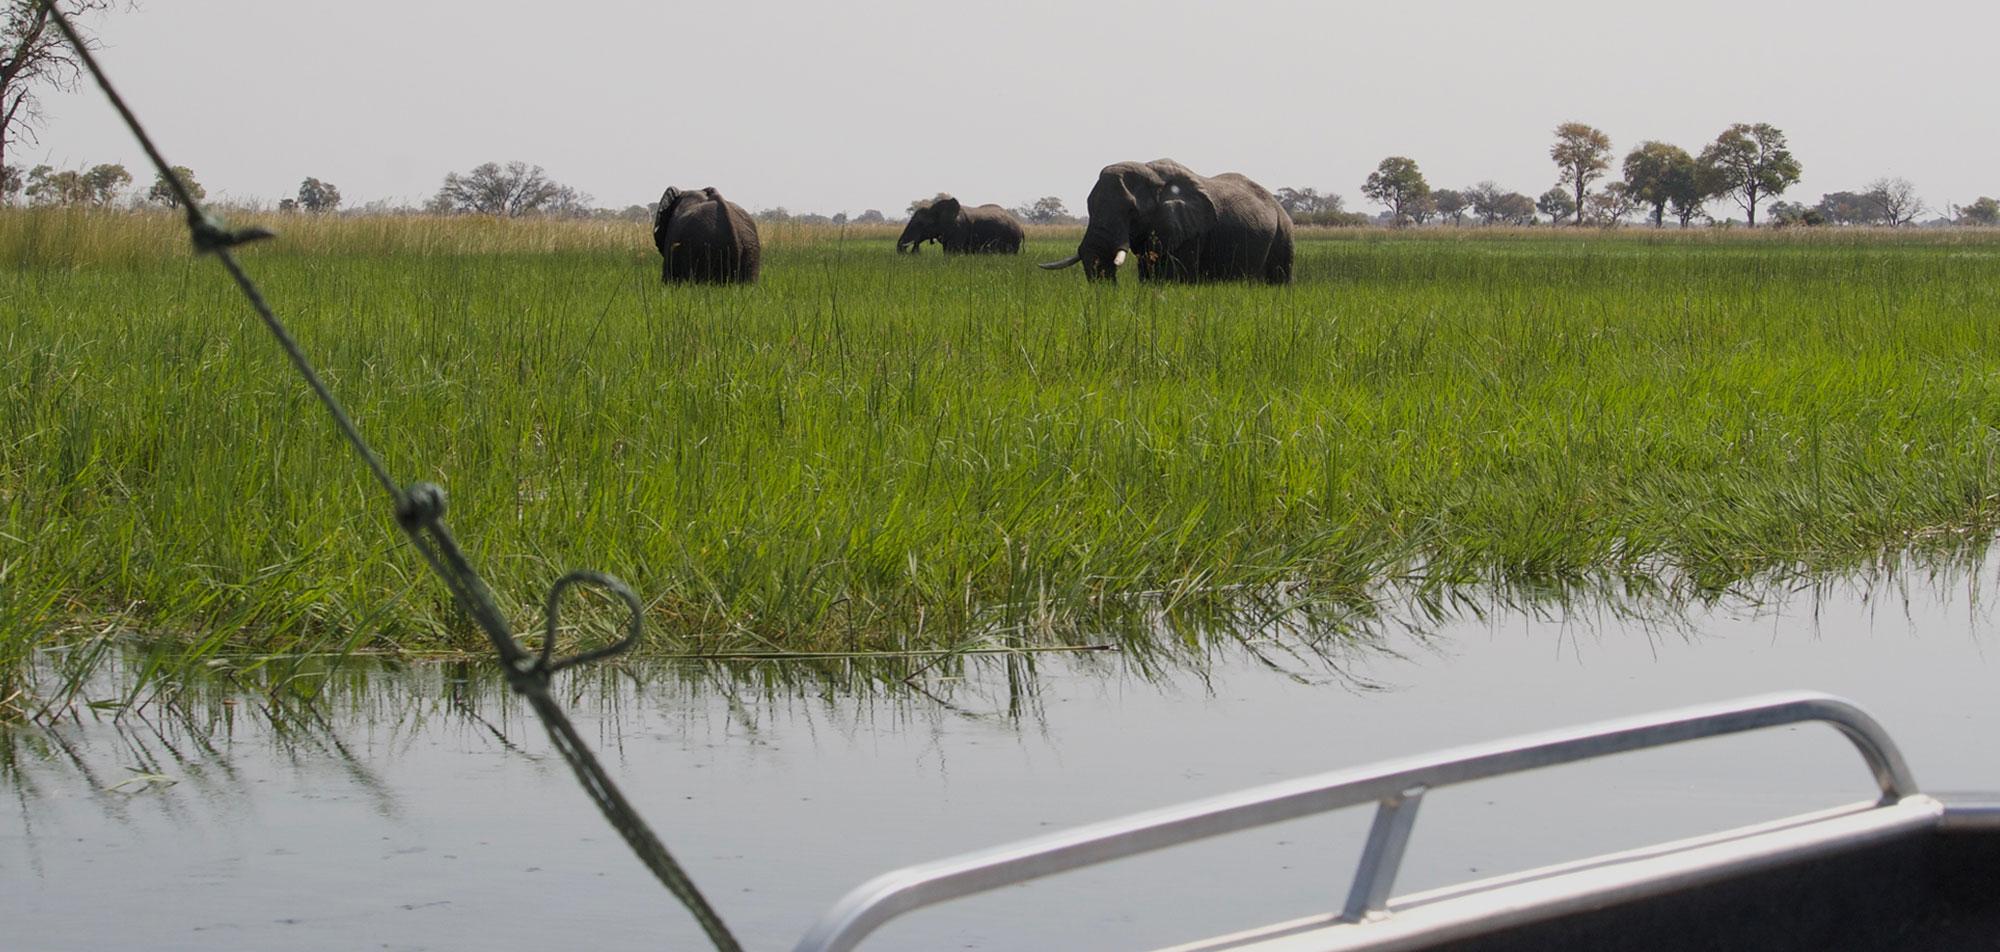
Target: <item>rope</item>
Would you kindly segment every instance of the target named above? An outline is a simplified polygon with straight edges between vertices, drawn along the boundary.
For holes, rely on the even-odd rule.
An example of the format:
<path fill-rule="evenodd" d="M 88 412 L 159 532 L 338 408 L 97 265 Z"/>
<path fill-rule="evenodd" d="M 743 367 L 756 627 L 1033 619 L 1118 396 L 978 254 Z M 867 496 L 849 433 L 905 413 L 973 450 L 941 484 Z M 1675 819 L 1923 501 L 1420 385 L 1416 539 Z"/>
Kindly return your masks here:
<path fill-rule="evenodd" d="M 483 630 L 496 651 L 511 688 L 528 700 L 587 794 L 648 869 L 686 907 L 714 945 L 723 952 L 741 952 L 741 946 L 669 852 L 613 782 L 549 691 L 551 676 L 561 669 L 621 653 L 638 643 L 644 613 L 638 597 L 622 581 L 603 573 L 583 571 L 568 573 L 551 588 L 546 601 L 546 631 L 539 655 L 531 654 L 519 644 L 504 613 L 443 522 L 447 496 L 439 485 L 420 482 L 404 487 L 397 483 L 231 252 L 235 246 L 274 236 L 270 231 L 255 227 L 232 231 L 205 212 L 171 168 L 55 0 L 39 2 L 133 134 L 186 213 L 194 249 L 217 257 L 333 420 L 339 431 L 393 501 L 397 524 L 451 592 L 456 602 Z M 553 658 L 561 592 L 575 584 L 604 588 L 624 602 L 628 610 L 627 635 L 616 643 L 562 658 Z"/>

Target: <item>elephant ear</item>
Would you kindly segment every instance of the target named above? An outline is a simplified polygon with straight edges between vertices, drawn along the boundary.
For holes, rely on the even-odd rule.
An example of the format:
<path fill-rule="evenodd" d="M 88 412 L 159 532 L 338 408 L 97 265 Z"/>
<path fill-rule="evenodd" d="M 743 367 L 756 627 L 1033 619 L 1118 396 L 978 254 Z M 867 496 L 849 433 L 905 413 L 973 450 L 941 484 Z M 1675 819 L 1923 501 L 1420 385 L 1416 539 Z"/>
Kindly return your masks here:
<path fill-rule="evenodd" d="M 653 234 L 656 247 L 661 245 L 675 205 L 679 202 L 683 194 L 679 188 L 669 186 L 663 193 L 659 201 L 653 224 Z"/>
<path fill-rule="evenodd" d="M 940 195 L 931 206 L 935 221 L 943 222 L 955 221 L 958 216 L 961 208 L 960 201 L 950 195 Z"/>
<path fill-rule="evenodd" d="M 1105 169 L 1101 177 L 1115 179 L 1118 188 L 1122 191 L 1125 206 L 1141 217 L 1151 215 L 1158 202 L 1165 181 L 1155 171 L 1143 165 L 1133 164 L 1122 164 Z"/>
<path fill-rule="evenodd" d="M 1216 224 L 1217 214 L 1213 198 L 1201 182 L 1189 175 L 1177 174 L 1164 177 L 1163 187 L 1158 192 L 1159 204 L 1154 216 L 1156 230 L 1167 247 L 1172 248 L 1205 234 Z"/>

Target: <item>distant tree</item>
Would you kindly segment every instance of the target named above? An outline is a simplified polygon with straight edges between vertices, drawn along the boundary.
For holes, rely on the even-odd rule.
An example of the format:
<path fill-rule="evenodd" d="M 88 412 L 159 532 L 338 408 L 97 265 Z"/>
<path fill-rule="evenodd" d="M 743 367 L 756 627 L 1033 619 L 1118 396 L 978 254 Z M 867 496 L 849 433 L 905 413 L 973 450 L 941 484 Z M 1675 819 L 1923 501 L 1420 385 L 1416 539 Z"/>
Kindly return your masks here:
<path fill-rule="evenodd" d="M 113 203 L 124 186 L 131 182 L 131 175 L 120 164 L 101 164 L 86 170 L 56 170 L 45 164 L 30 169 L 24 184 L 25 194 L 31 203 L 39 205 L 86 205 L 103 207 Z"/>
<path fill-rule="evenodd" d="M 657 203 L 648 203 L 646 204 L 632 204 L 617 212 L 616 217 L 620 220 L 634 222 L 650 222 L 657 211 Z"/>
<path fill-rule="evenodd" d="M 853 224 L 881 224 L 886 222 L 886 218 L 880 210 L 874 209 L 867 209 L 853 219 Z"/>
<path fill-rule="evenodd" d="M 25 187 L 25 176 L 18 167 L 10 165 L 0 166 L 0 203 L 11 204 Z"/>
<path fill-rule="evenodd" d="M 1568 192 L 1561 185 L 1548 190 L 1534 202 L 1534 207 L 1542 213 L 1550 217 L 1553 223 L 1559 223 L 1564 219 L 1578 214 L 1578 208 Z"/>
<path fill-rule="evenodd" d="M 1335 192 L 1321 193 L 1313 188 L 1287 188 L 1279 188 L 1273 195 L 1296 224 L 1347 227 L 1365 223 L 1367 217 L 1348 212 L 1345 208 L 1344 198 Z"/>
<path fill-rule="evenodd" d="M 156 172 L 155 180 L 145 195 L 146 200 L 171 208 L 179 208 L 181 204 L 178 196 L 166 175 Z M 206 197 L 205 189 L 195 180 L 192 171 L 183 166 L 172 166 L 170 171 L 197 203 Z"/>
<path fill-rule="evenodd" d="M 1881 221 L 1891 227 L 1900 227 L 1909 223 L 1929 210 L 1916 192 L 1915 186 L 1908 179 L 1883 177 L 1869 183 L 1867 194 L 1880 210 Z"/>
<path fill-rule="evenodd" d="M 1577 226 L 1582 224 L 1584 203 L 1589 184 L 1602 175 L 1609 165 L 1611 146 L 1608 136 L 1594 127 L 1581 122 L 1565 122 L 1555 129 L 1556 141 L 1548 153 L 1560 170 L 1559 184 L 1571 185 L 1574 195 L 1571 205 Z"/>
<path fill-rule="evenodd" d="M 284 198 L 279 201 L 278 206 L 278 211 L 282 213 L 294 213 L 299 211 L 299 204 L 297 198 Z"/>
<path fill-rule="evenodd" d="M 83 203 L 87 196 L 87 189 L 81 172 L 70 170 L 57 170 L 46 164 L 38 164 L 28 172 L 25 181 L 25 196 L 31 205 L 66 205 Z"/>
<path fill-rule="evenodd" d="M 1704 167 L 1697 158 L 1690 166 L 1675 166 L 1669 175 L 1667 185 L 1669 206 L 1682 228 L 1688 228 L 1696 218 L 1708 218 L 1706 208 L 1722 191 L 1714 171 Z"/>
<path fill-rule="evenodd" d="M 1882 223 L 1881 215 L 1882 209 L 1875 197 L 1865 192 L 1839 191 L 1824 194 L 1814 208 L 1826 223 L 1841 225 L 1874 225 Z"/>
<path fill-rule="evenodd" d="M 1827 218 L 1818 207 L 1795 202 L 1777 201 L 1770 208 L 1770 218 L 1775 227 L 1795 227 L 1800 226 L 1815 227 L 1827 224 Z"/>
<path fill-rule="evenodd" d="M 1488 225 L 1499 224 L 1502 219 L 1499 208 L 1501 200 L 1507 193 L 1496 183 L 1491 180 L 1484 180 L 1467 189 L 1464 193 L 1473 215 L 1477 217 L 1481 224 Z"/>
<path fill-rule="evenodd" d="M 337 187 L 330 183 L 310 177 L 303 180 L 298 190 L 296 202 L 299 209 L 315 213 L 327 213 L 337 210 L 343 200 Z"/>
<path fill-rule="evenodd" d="M 433 213 L 468 213 L 515 217 L 530 215 L 573 215 L 588 209 L 589 196 L 549 178 L 541 165 L 531 166 L 521 161 L 510 161 L 503 166 L 492 162 L 483 163 L 465 174 L 448 173 L 440 189 L 426 206 Z"/>
<path fill-rule="evenodd" d="M 1434 193 L 1427 193 L 1412 200 L 1406 210 L 1408 216 L 1415 224 L 1422 225 L 1427 223 L 1438 214 Z"/>
<path fill-rule="evenodd" d="M 1755 227 L 1757 205 L 1763 198 L 1779 196 L 1801 177 L 1801 165 L 1788 150 L 1784 133 L 1768 123 L 1751 124 L 1737 123 L 1718 136 L 1715 142 L 1704 148 L 1698 161 L 1705 169 L 1714 194 L 1731 196 L 1746 210 L 1748 225 Z"/>
<path fill-rule="evenodd" d="M 1962 225 L 1989 226 L 2000 225 L 2000 201 L 1990 197 L 1981 197 L 1972 203 L 1958 208 L 1956 218 L 1957 223 Z"/>
<path fill-rule="evenodd" d="M 843 226 L 849 223 L 849 216 L 843 211 L 834 214 L 831 218 L 831 224 Z"/>
<path fill-rule="evenodd" d="M 793 215 L 783 205 L 758 211 L 751 216 L 757 221 L 777 223 L 788 222 L 793 219 Z"/>
<path fill-rule="evenodd" d="M 1496 205 L 1499 223 L 1518 226 L 1533 225 L 1536 221 L 1537 208 L 1534 200 L 1519 192 L 1508 192 L 1498 197 Z"/>
<path fill-rule="evenodd" d="M 1651 218 L 1655 227 L 1663 227 L 1667 205 L 1684 196 L 1683 201 L 1696 200 L 1702 197 L 1691 192 L 1698 187 L 1699 170 L 1695 158 L 1681 148 L 1667 143 L 1649 140 L 1640 144 L 1625 157 L 1622 168 L 1624 180 L 1633 199 L 1652 208 Z"/>
<path fill-rule="evenodd" d="M 1696 173 L 1685 181 L 1685 187 L 1678 187 L 1670 196 L 1670 208 L 1682 228 L 1687 228 L 1698 218 L 1706 218 L 1706 206 L 1715 193 L 1705 184 L 1705 176 L 1697 169 Z"/>
<path fill-rule="evenodd" d="M 1075 220 L 1070 214 L 1060 198 L 1053 196 L 1045 196 L 1018 208 L 1013 211 L 1027 222 L 1038 224 L 1055 224 L 1070 223 Z M 923 199 L 918 202 L 913 202 L 909 210 L 913 213 L 920 205 L 926 206 L 935 199 Z"/>
<path fill-rule="evenodd" d="M 122 190 L 134 180 L 122 164 L 108 163 L 93 166 L 84 173 L 89 203 L 101 207 L 114 204 Z"/>
<path fill-rule="evenodd" d="M 50 21 L 48 9 L 38 0 L 0 0 L 0 167 L 5 167 L 6 147 L 25 138 L 32 140 L 44 117 L 36 92 L 40 86 L 60 92 L 74 91 L 81 76 L 78 56 Z M 112 9 L 118 0 L 55 0 L 92 51 L 100 46 L 93 35 L 78 21 L 82 14 Z"/>
<path fill-rule="evenodd" d="M 1414 160 L 1406 157 L 1392 156 L 1383 160 L 1362 186 L 1362 195 L 1383 206 L 1390 212 L 1393 222 L 1400 226 L 1411 220 L 1422 208 L 1430 193 L 1430 189 Z"/>
<path fill-rule="evenodd" d="M 1463 224 L 1464 217 L 1470 206 L 1470 201 L 1464 193 L 1451 189 L 1440 189 L 1433 192 L 1432 201 L 1438 214 L 1455 226 Z"/>
<path fill-rule="evenodd" d="M 1314 188 L 1297 188 L 1285 187 L 1277 190 L 1273 195 L 1284 210 L 1295 218 L 1329 212 L 1343 212 L 1344 199 L 1337 194 L 1321 194 Z"/>
<path fill-rule="evenodd" d="M 1587 197 L 1589 218 L 1600 227 L 1615 227 L 1641 205 L 1633 194 L 1626 182 L 1612 181 Z"/>

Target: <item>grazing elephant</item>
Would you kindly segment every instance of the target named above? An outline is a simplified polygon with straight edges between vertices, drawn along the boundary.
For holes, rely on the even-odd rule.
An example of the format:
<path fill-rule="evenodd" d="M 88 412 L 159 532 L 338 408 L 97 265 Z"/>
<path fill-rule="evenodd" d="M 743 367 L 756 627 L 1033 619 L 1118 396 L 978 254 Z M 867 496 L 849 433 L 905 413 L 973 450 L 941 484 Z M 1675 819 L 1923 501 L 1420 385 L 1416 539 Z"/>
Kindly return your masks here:
<path fill-rule="evenodd" d="M 912 213 L 908 224 L 897 240 L 897 251 L 916 253 L 924 241 L 937 240 L 947 254 L 966 253 L 1018 253 L 1024 238 L 1024 226 L 1013 214 L 997 204 L 986 204 L 967 209 L 954 197 L 941 193 L 935 199 L 919 203 Z"/>
<path fill-rule="evenodd" d="M 1140 280 L 1196 281 L 1258 279 L 1278 285 L 1291 282 L 1294 252 L 1291 219 L 1267 190 L 1236 172 L 1203 178 L 1169 158 L 1148 163 L 1124 162 L 1105 167 L 1088 198 L 1089 223 L 1075 255 L 1060 261 L 1040 265 L 1056 271 L 1082 262 L 1087 278 L 1116 280 L 1116 272 L 1130 254 L 1137 261 Z"/>
<path fill-rule="evenodd" d="M 670 187 L 663 192 L 653 224 L 654 243 L 663 257 L 663 282 L 754 283 L 761 271 L 761 248 L 755 223 L 738 204 L 724 200 L 714 188 L 687 190 Z"/>

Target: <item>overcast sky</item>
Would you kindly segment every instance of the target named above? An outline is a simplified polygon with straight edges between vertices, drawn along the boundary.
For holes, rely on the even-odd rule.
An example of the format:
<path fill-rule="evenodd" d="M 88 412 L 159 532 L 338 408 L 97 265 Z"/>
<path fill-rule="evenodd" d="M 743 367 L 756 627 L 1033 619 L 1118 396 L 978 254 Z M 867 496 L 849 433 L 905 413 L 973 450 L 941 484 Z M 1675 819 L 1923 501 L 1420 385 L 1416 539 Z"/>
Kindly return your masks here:
<path fill-rule="evenodd" d="M 909 200 L 945 189 L 970 202 L 1016 204 L 1053 193 L 1078 212 L 1100 166 L 1172 156 L 1201 173 L 1242 172 L 1271 188 L 1309 186 L 1343 195 L 1352 209 L 1374 211 L 1357 192 L 1382 157 L 1412 156 L 1435 188 L 1489 179 L 1534 196 L 1557 180 L 1546 152 L 1558 122 L 1586 121 L 1609 133 L 1618 159 L 1643 139 L 1662 139 L 1696 152 L 1732 122 L 1769 122 L 1786 131 L 1805 176 L 1785 198 L 1807 201 L 1887 175 L 1909 178 L 1933 208 L 2000 193 L 2000 3 L 1993 0 L 1808 0 L 1279 2 L 841 0 L 699 2 L 454 0 L 142 0 L 140 9 L 96 18 L 105 62 L 174 163 L 190 166 L 213 196 L 276 201 L 309 175 L 337 184 L 350 207 L 374 200 L 422 202 L 448 173 L 491 160 L 525 159 L 611 208 L 654 200 L 666 185 L 713 186 L 750 209 L 900 213 Z M 16 165 L 124 162 L 143 186 L 140 152 L 93 90 L 47 97 L 47 128 L 9 154 Z"/>

